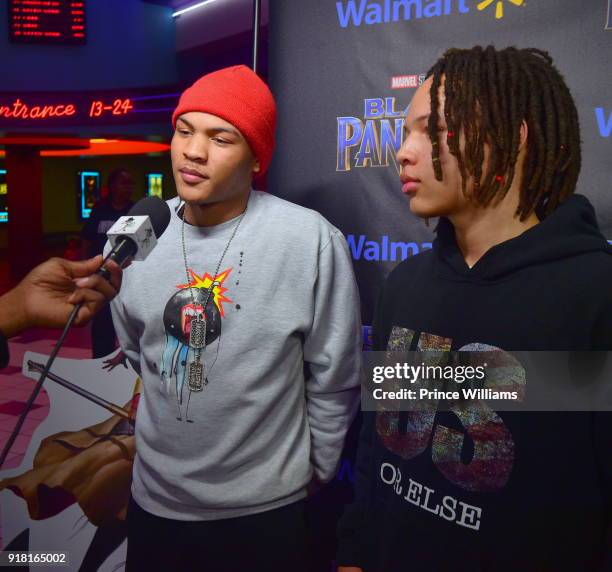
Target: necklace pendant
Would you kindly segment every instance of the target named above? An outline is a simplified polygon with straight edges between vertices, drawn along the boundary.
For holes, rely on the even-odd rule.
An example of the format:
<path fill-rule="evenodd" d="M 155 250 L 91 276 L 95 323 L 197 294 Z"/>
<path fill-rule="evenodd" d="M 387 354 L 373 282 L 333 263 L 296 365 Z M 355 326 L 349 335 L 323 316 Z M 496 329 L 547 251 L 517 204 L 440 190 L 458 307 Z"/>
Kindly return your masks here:
<path fill-rule="evenodd" d="M 203 364 L 198 361 L 194 361 L 189 364 L 188 377 L 188 386 L 189 390 L 195 392 L 199 392 L 203 390 L 204 382 L 204 369 Z"/>
<path fill-rule="evenodd" d="M 191 348 L 196 349 L 202 349 L 205 347 L 206 329 L 206 321 L 203 314 L 198 313 L 192 321 L 190 325 L 191 327 L 189 340 L 189 344 Z"/>

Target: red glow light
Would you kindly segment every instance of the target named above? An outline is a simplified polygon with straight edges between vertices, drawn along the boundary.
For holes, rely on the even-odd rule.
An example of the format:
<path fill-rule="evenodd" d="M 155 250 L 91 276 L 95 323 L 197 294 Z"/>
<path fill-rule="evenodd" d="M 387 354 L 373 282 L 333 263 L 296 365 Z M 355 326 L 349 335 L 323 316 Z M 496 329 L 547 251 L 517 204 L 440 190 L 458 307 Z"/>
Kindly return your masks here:
<path fill-rule="evenodd" d="M 64 150 L 41 150 L 41 157 L 64 157 L 89 156 L 130 155 L 141 155 L 151 153 L 164 153 L 169 151 L 170 147 L 168 144 L 148 141 L 120 140 L 101 140 L 97 139 L 89 140 L 83 139 L 82 144 L 90 146 L 87 148 L 83 148 Z M 3 145 L 10 144 L 10 138 L 6 138 L 2 140 Z M 5 157 L 5 152 L 0 150 L 0 157 Z"/>

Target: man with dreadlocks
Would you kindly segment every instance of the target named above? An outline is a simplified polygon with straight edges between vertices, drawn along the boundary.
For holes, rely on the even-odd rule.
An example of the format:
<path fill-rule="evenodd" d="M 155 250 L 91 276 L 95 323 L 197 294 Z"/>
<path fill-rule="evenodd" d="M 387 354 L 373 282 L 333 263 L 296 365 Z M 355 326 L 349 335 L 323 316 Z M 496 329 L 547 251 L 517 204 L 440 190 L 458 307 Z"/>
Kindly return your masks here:
<path fill-rule="evenodd" d="M 433 249 L 399 264 L 386 280 L 374 317 L 375 350 L 492 350 L 503 357 L 507 351 L 612 349 L 612 251 L 597 226 L 594 210 L 586 197 L 574 194 L 581 159 L 578 117 L 570 91 L 547 53 L 534 49 L 475 48 L 447 50 L 415 94 L 405 121 L 405 139 L 398 153 L 403 191 L 410 199 L 410 210 L 421 218 L 439 217 Z M 356 470 L 356 498 L 339 524 L 339 572 L 495 571 L 574 571 L 612 569 L 610 524 L 612 512 L 612 421 L 608 412 L 496 412 L 486 407 L 436 412 L 364 412 Z"/>

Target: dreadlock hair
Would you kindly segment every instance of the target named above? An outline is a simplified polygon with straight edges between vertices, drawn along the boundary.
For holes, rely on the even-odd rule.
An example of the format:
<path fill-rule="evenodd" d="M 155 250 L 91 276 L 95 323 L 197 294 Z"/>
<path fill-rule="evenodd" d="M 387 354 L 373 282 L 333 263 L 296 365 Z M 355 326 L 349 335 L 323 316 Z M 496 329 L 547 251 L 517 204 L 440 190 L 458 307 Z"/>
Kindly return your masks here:
<path fill-rule="evenodd" d="M 491 46 L 485 47 L 477 46 L 471 49 L 448 49 L 427 74 L 433 79 L 430 92 L 431 112 L 428 123 L 428 133 L 432 143 L 432 159 L 436 180 L 443 180 L 439 152 L 439 90 L 443 77 L 445 98 L 444 113 L 448 128 L 447 141 L 451 153 L 457 158 L 462 180 L 462 190 L 466 194 L 466 180 L 471 176 L 475 183 L 468 197 L 483 206 L 501 201 L 506 195 L 515 176 L 515 167 L 519 152 L 521 123 L 525 121 L 528 128 L 527 149 L 520 184 L 520 198 L 516 213 L 523 221 L 533 212 L 543 219 L 574 191 L 581 164 L 579 121 L 575 104 L 566 83 L 547 52 L 536 49 L 518 49 L 514 47 L 498 50 Z M 489 149 L 487 170 L 483 175 L 485 143 Z M 460 135 L 464 137 L 464 149 L 460 150 Z"/>

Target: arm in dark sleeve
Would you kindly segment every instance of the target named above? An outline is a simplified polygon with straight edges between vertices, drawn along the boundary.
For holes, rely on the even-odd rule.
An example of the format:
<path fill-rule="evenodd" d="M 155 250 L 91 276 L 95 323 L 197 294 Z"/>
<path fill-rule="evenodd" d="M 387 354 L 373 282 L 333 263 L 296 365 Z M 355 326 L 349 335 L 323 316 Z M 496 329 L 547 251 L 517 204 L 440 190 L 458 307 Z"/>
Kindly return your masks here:
<path fill-rule="evenodd" d="M 97 209 L 94 207 L 91 212 L 89 219 L 87 219 L 81 231 L 81 238 L 91 242 L 95 241 L 97 237 L 98 223 Z"/>
<path fill-rule="evenodd" d="M 368 554 L 370 543 L 368 539 L 373 536 L 375 531 L 368 527 L 368 508 L 373 502 L 372 493 L 375 482 L 375 462 L 374 451 L 376 436 L 376 412 L 365 410 L 362 414 L 362 423 L 359 438 L 355 470 L 355 495 L 354 502 L 346 507 L 343 515 L 338 525 L 338 539 L 337 562 L 338 566 L 351 566 L 364 568 L 368 560 Z M 384 350 L 386 346 L 385 337 L 388 337 L 388 328 L 384 325 L 383 302 L 384 291 L 379 298 L 376 308 L 373 323 L 373 350 L 378 351 Z"/>
<path fill-rule="evenodd" d="M 362 413 L 362 422 L 359 439 L 355 469 L 355 497 L 353 503 L 347 506 L 343 515 L 338 524 L 338 547 L 336 559 L 338 566 L 352 566 L 364 568 L 367 559 L 367 534 L 373 534 L 373 530 L 368 530 L 367 509 L 372 500 L 370 493 L 372 487 L 373 457 L 372 453 L 373 441 L 375 437 L 375 412 L 368 411 Z"/>
<path fill-rule="evenodd" d="M 93 246 L 97 239 L 98 228 L 99 222 L 98 211 L 96 207 L 94 207 L 91 212 L 90 217 L 85 223 L 80 233 L 81 239 L 81 257 L 86 258 L 98 253 L 93 253 Z"/>

